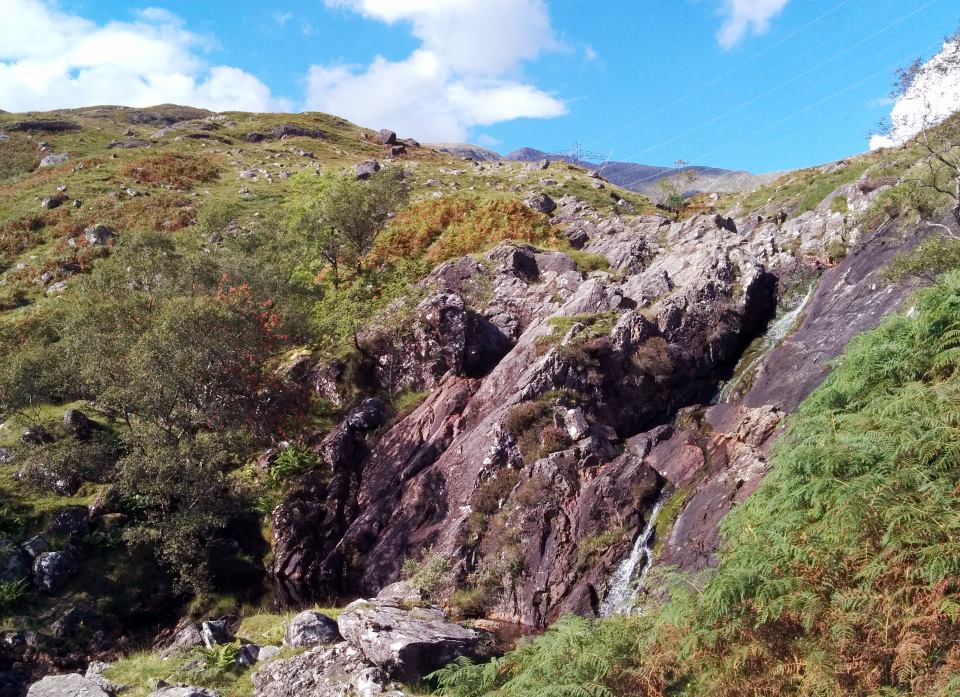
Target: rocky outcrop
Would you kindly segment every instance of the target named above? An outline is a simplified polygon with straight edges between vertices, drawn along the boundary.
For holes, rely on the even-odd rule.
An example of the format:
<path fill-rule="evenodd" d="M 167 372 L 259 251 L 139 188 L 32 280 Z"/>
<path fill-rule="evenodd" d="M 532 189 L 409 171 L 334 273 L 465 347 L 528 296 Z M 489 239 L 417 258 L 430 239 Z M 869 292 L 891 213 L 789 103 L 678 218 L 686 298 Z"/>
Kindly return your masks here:
<path fill-rule="evenodd" d="M 552 219 L 585 252 L 604 257 L 610 269 L 583 274 L 569 255 L 504 243 L 479 260 L 470 257 L 441 264 L 421 284 L 428 297 L 417 308 L 412 326 L 386 351 L 369 337 L 380 367 L 379 384 L 431 391 L 417 409 L 373 438 L 371 431 L 351 458 L 350 484 L 312 498 L 315 513 L 308 530 L 284 512 L 300 504 L 303 488 L 294 491 L 273 517 L 277 544 L 275 575 L 299 599 L 372 595 L 398 578 L 403 560 L 440 554 L 453 569 L 442 595 L 458 610 L 541 627 L 565 612 L 596 613 L 604 599 L 610 574 L 649 522 L 653 504 L 676 490 L 684 501 L 669 540 L 656 542 L 664 560 L 695 571 L 713 563 L 719 518 L 754 489 L 765 471 L 767 452 L 782 419 L 824 376 L 818 364 L 837 354 L 853 333 L 870 327 L 897 304 L 901 291 L 887 291 L 870 276 L 903 246 L 881 236 L 861 241 L 829 207 L 789 220 L 775 211 L 757 218 L 713 213 L 674 223 L 661 217 L 607 218 L 574 198 L 556 201 Z M 823 268 L 823 250 L 839 238 L 859 249 L 825 275 L 795 336 L 758 363 L 766 367 L 744 383 L 742 403 L 710 405 L 746 348 L 776 315 L 777 295 Z M 804 363 L 781 371 L 796 375 L 797 387 L 775 380 L 777 360 Z M 784 353 L 805 335 L 814 340 L 809 359 Z M 851 193 L 851 207 L 868 204 Z M 859 306 L 866 308 L 863 319 L 852 318 Z"/>
<path fill-rule="evenodd" d="M 413 682 L 460 657 L 477 658 L 490 655 L 490 644 L 486 637 L 479 632 L 448 621 L 441 610 L 435 607 L 417 607 L 408 610 L 383 600 L 359 600 L 347 606 L 337 620 L 340 632 L 350 645 L 356 647 L 367 661 L 381 669 L 391 678 L 406 682 Z"/>
<path fill-rule="evenodd" d="M 110 697 L 109 693 L 94 681 L 76 673 L 72 674 L 47 676 L 31 685 L 27 693 L 27 697 Z"/>
<path fill-rule="evenodd" d="M 292 659 L 271 662 L 258 669 L 252 676 L 255 697 L 403 697 L 404 693 L 397 689 L 382 670 L 371 665 L 362 657 L 361 652 L 344 641 L 331 647 L 316 647 Z"/>

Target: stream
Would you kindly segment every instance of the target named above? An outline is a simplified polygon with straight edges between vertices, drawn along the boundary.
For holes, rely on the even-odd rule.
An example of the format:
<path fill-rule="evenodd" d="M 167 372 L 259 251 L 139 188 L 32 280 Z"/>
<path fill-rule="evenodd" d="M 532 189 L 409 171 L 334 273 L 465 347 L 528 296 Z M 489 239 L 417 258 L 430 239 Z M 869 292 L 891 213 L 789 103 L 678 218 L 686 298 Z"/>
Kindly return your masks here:
<path fill-rule="evenodd" d="M 642 589 L 644 581 L 653 563 L 652 547 L 657 519 L 663 506 L 670 497 L 665 489 L 660 494 L 650 513 L 645 527 L 636 540 L 630 555 L 619 566 L 611 578 L 609 591 L 600 608 L 600 615 L 604 617 L 617 614 L 630 614 L 638 610 L 637 597 Z"/>
<path fill-rule="evenodd" d="M 772 350 L 777 346 L 791 333 L 802 313 L 814 295 L 817 284 L 815 278 L 808 285 L 805 293 L 794 306 L 785 312 L 770 325 L 766 333 L 753 342 L 744 353 L 734 371 L 734 376 L 723 385 L 714 399 L 715 404 L 729 401 L 748 378 L 752 377 Z"/>

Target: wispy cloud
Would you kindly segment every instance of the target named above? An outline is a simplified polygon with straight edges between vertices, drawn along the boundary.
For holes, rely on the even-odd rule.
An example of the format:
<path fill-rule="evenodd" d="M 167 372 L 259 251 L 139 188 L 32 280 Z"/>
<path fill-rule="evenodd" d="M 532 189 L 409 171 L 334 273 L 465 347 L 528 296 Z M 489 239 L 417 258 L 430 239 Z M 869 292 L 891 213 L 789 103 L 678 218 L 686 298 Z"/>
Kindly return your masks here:
<path fill-rule="evenodd" d="M 730 49 L 742 40 L 749 33 L 762 34 L 769 30 L 771 21 L 775 17 L 785 8 L 789 0 L 723 0 L 721 11 L 724 21 L 717 35 L 719 43 L 725 48 Z"/>

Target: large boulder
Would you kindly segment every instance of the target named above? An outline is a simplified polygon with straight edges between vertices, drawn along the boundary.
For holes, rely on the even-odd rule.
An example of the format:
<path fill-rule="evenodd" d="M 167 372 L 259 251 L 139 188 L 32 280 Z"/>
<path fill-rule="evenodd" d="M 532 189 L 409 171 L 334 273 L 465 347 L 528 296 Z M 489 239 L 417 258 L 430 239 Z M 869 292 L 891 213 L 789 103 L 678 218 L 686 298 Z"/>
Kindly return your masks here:
<path fill-rule="evenodd" d="M 379 144 L 392 146 L 397 144 L 397 136 L 395 132 L 388 129 L 381 129 L 375 137 Z"/>
<path fill-rule="evenodd" d="M 540 213 L 549 214 L 555 210 L 557 206 L 554 200 L 549 196 L 543 193 L 539 193 L 530 196 L 523 201 L 523 204 L 529 208 Z"/>
<path fill-rule="evenodd" d="M 304 611 L 295 616 L 288 625 L 284 637 L 284 645 L 290 647 L 307 647 L 319 644 L 328 644 L 338 642 L 341 638 L 337 622 L 327 616 L 315 611 Z"/>
<path fill-rule="evenodd" d="M 34 585 L 41 591 L 50 594 L 54 594 L 60 591 L 79 571 L 79 565 L 73 553 L 69 551 L 42 552 L 34 561 L 33 570 Z"/>
<path fill-rule="evenodd" d="M 319 646 L 291 659 L 272 661 L 259 668 L 252 676 L 255 697 L 403 697 L 404 693 L 398 690 L 383 671 L 367 662 L 359 650 L 344 642 L 329 647 Z"/>
<path fill-rule="evenodd" d="M 27 693 L 27 697 L 110 697 L 109 693 L 94 681 L 78 673 L 62 675 L 50 675 L 31 685 Z"/>
<path fill-rule="evenodd" d="M 367 179 L 375 173 L 380 171 L 381 167 L 379 163 L 375 160 L 367 160 L 356 165 L 355 170 L 356 179 Z"/>
<path fill-rule="evenodd" d="M 490 649 L 487 636 L 447 620 L 439 608 L 425 607 L 408 610 L 388 602 L 359 600 L 348 605 L 338 619 L 340 632 L 350 645 L 356 647 L 368 661 L 385 671 L 390 677 L 407 682 L 415 682 L 431 672 L 462 656 L 477 658 L 489 655 Z"/>

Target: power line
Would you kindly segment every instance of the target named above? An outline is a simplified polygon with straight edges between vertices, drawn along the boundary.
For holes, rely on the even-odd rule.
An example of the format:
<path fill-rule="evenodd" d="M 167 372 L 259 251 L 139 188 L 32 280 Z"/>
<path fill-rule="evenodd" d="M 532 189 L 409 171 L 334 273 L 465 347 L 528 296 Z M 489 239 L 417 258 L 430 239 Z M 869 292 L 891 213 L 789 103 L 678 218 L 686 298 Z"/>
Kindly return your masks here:
<path fill-rule="evenodd" d="M 753 56 L 684 95 L 652 112 L 648 112 L 639 119 L 629 125 L 606 134 L 601 138 L 593 142 L 597 144 L 605 142 L 614 137 L 623 133 L 655 116 L 666 112 L 673 107 L 683 102 L 743 68 L 807 30 L 851 2 L 853 0 L 842 0 L 837 5 L 781 39 L 777 42 L 753 55 Z"/>
<path fill-rule="evenodd" d="M 776 127 L 814 109 L 819 106 L 859 87 L 869 82 L 878 76 L 885 73 L 890 74 L 898 65 L 891 65 L 872 73 L 859 81 L 831 94 L 788 115 L 753 131 L 749 134 L 740 138 L 725 143 L 719 147 L 702 155 L 702 157 L 706 158 L 746 140 L 758 134 Z M 638 184 L 663 175 L 654 175 L 654 176 L 641 178 L 619 186 L 627 189 Z M 934 49 L 939 43 L 930 46 Z"/>
<path fill-rule="evenodd" d="M 733 108 L 687 131 L 667 139 L 624 158 L 628 161 L 669 144 L 687 137 L 731 115 L 739 112 L 758 101 L 833 62 L 844 55 L 906 21 L 915 15 L 941 0 L 930 0 L 911 12 L 843 50 L 830 58 L 815 65 L 801 72 L 788 80 L 779 82 L 776 86 Z"/>

